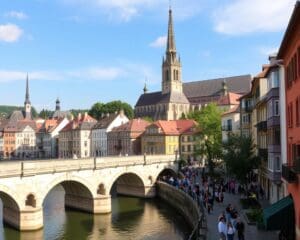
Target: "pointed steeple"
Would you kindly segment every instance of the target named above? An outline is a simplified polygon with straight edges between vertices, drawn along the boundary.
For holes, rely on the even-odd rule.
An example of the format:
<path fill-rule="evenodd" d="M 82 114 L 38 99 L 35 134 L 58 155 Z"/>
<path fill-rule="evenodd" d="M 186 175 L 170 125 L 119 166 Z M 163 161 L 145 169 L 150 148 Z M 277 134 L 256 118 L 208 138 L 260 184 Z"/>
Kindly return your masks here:
<path fill-rule="evenodd" d="M 55 110 L 58 111 L 60 111 L 60 101 L 58 97 L 56 101 L 56 106 Z"/>
<path fill-rule="evenodd" d="M 26 85 L 26 89 L 25 100 L 24 104 L 31 104 L 29 94 L 29 83 L 28 78 L 28 74 L 27 72 Z"/>
<path fill-rule="evenodd" d="M 169 11 L 169 15 L 168 28 L 167 45 L 166 53 L 176 53 L 175 37 L 174 32 L 173 23 L 172 10 L 170 5 Z"/>

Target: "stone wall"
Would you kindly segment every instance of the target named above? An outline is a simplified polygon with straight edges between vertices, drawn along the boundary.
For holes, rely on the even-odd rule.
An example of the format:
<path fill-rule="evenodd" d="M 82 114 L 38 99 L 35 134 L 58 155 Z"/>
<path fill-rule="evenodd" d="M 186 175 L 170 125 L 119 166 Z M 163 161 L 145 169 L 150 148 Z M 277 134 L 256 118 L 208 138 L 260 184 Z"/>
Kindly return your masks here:
<path fill-rule="evenodd" d="M 156 185 L 157 196 L 167 202 L 173 207 L 179 211 L 185 218 L 191 227 L 191 229 L 195 228 L 201 215 L 196 203 L 192 198 L 182 191 L 166 183 L 162 182 L 157 182 Z"/>

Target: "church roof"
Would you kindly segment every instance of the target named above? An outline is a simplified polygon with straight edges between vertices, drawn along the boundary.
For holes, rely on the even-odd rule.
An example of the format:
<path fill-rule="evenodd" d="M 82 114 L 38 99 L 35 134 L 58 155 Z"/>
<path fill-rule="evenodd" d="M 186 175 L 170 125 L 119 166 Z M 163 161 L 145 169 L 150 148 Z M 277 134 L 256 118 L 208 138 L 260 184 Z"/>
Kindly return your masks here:
<path fill-rule="evenodd" d="M 53 113 L 52 118 L 63 118 L 67 117 L 65 118 L 70 118 L 72 114 L 71 113 L 70 111 L 65 111 L 57 110 Z"/>
<path fill-rule="evenodd" d="M 221 90 L 222 90 L 222 84 L 224 80 L 224 78 L 217 78 L 219 79 L 214 79 L 199 81 L 183 83 L 183 91 L 187 97 L 188 98 L 200 97 L 209 96 L 219 95 Z M 239 94 L 243 94 L 249 91 L 250 91 L 251 81 L 251 75 L 242 75 L 240 76 L 227 77 L 226 80 L 226 84 L 228 88 L 228 91 L 231 92 Z"/>
<path fill-rule="evenodd" d="M 160 92 L 146 93 L 142 94 L 138 100 L 136 106 L 153 105 L 161 103 L 184 103 L 189 104 L 189 102 L 185 95 L 177 92 L 175 92 L 164 94 L 163 95 L 161 91 Z"/>

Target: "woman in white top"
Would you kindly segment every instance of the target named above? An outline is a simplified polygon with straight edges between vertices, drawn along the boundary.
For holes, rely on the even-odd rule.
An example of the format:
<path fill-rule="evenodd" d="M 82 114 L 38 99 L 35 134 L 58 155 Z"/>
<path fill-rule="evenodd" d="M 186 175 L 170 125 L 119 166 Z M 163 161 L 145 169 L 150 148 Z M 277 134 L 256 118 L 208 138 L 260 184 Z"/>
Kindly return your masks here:
<path fill-rule="evenodd" d="M 234 238 L 235 229 L 234 228 L 231 222 L 228 222 L 227 227 L 227 240 L 233 240 Z"/>

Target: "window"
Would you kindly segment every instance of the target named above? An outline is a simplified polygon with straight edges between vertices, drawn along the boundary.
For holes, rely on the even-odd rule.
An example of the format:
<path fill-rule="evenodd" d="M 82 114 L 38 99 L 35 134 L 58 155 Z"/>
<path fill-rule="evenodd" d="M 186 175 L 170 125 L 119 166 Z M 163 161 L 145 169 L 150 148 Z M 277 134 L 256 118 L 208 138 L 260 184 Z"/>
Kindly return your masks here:
<path fill-rule="evenodd" d="M 227 122 L 227 129 L 228 131 L 232 131 L 232 119 L 228 119 Z"/>
<path fill-rule="evenodd" d="M 281 165 L 280 156 L 275 156 L 274 159 L 274 170 L 277 171 L 281 171 Z"/>
<path fill-rule="evenodd" d="M 273 115 L 278 116 L 280 115 L 279 103 L 279 100 L 275 100 L 274 112 L 275 114 Z"/>

